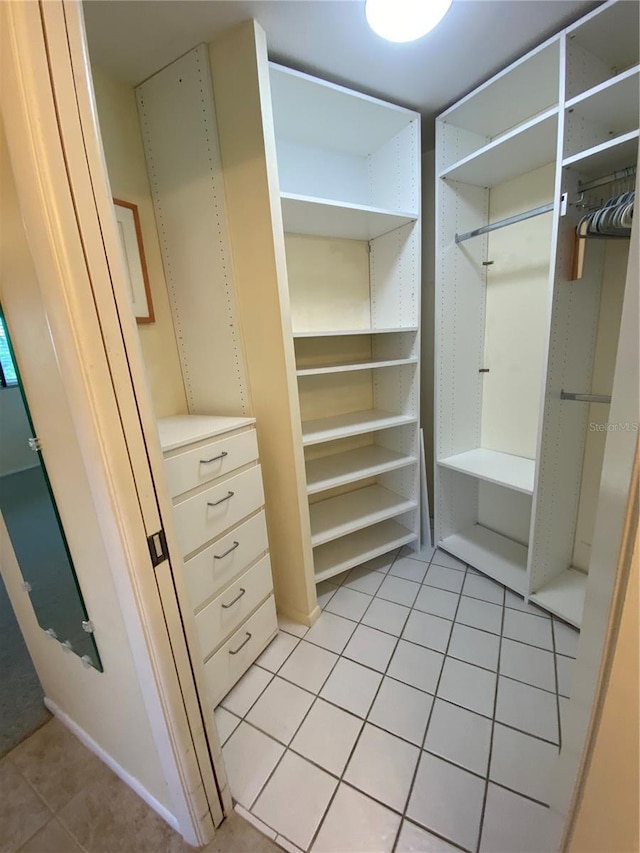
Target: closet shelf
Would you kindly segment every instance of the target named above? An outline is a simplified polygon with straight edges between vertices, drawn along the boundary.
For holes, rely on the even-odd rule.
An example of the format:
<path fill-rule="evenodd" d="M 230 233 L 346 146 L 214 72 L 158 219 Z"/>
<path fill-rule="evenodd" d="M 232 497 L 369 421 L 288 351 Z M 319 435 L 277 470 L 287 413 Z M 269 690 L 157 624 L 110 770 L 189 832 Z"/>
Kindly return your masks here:
<path fill-rule="evenodd" d="M 369 335 L 414 332 L 418 330 L 418 326 L 408 326 L 406 327 L 374 328 L 364 329 L 351 329 L 344 330 L 340 329 L 332 330 L 304 331 L 293 331 L 293 337 L 297 338 L 337 337 L 344 336 Z"/>
<path fill-rule="evenodd" d="M 385 448 L 378 445 L 371 445 L 337 454 L 307 461 L 306 466 L 307 492 L 313 494 L 371 477 L 416 463 L 416 457 Z"/>
<path fill-rule="evenodd" d="M 373 359 L 349 363 L 341 363 L 310 367 L 303 367 L 295 370 L 298 377 L 356 371 L 414 364 L 418 363 L 416 357 L 410 358 L 388 359 Z"/>
<path fill-rule="evenodd" d="M 408 212 L 392 211 L 379 208 L 320 198 L 287 193 L 281 193 L 282 212 L 285 232 L 316 236 L 337 237 L 366 241 L 373 239 L 409 223 L 416 221 L 418 215 Z"/>
<path fill-rule="evenodd" d="M 321 501 L 310 506 L 311 538 L 312 548 L 326 543 L 416 508 L 417 504 L 415 500 L 405 498 L 379 485 L 373 485 L 361 489 Z"/>
<path fill-rule="evenodd" d="M 441 118 L 447 123 L 490 141 L 546 110 L 551 109 L 557 102 L 560 65 L 559 49 L 560 39 L 556 36 L 486 82 L 443 113 Z"/>
<path fill-rule="evenodd" d="M 373 526 L 353 533 L 314 549 L 315 579 L 317 584 L 369 560 L 417 540 L 417 535 L 393 520 L 387 520 Z"/>
<path fill-rule="evenodd" d="M 578 170 L 583 180 L 587 181 L 591 178 L 595 178 L 602 174 L 612 172 L 635 163 L 637 154 L 639 131 L 636 129 L 613 139 L 592 147 L 581 152 L 567 157 L 563 160 L 562 167 L 575 166 Z"/>
<path fill-rule="evenodd" d="M 640 66 L 636 65 L 618 75 L 567 101 L 566 108 L 582 119 L 604 126 L 607 130 L 617 133 L 623 133 L 637 128 L 640 97 Z"/>
<path fill-rule="evenodd" d="M 491 188 L 522 174 L 540 167 L 554 160 L 556 155 L 557 140 L 558 108 L 553 107 L 494 140 L 472 154 L 462 159 L 439 173 L 439 177 L 483 187 Z"/>
<path fill-rule="evenodd" d="M 528 495 L 533 495 L 535 468 L 535 460 L 483 448 L 478 448 L 439 460 L 437 465 L 469 475 L 475 478 L 500 485 Z"/>
<path fill-rule="evenodd" d="M 396 414 L 382 410 L 373 409 L 310 420 L 302 422 L 303 445 L 307 446 L 337 439 L 415 423 L 417 418 L 411 415 Z"/>
<path fill-rule="evenodd" d="M 587 575 L 569 567 L 536 592 L 529 596 L 529 600 L 563 619 L 577 628 L 581 627 L 587 583 Z"/>
<path fill-rule="evenodd" d="M 527 568 L 528 548 L 480 525 L 476 524 L 464 529 L 460 532 L 447 537 L 439 542 L 439 547 L 471 565 L 495 580 L 522 595 L 528 593 Z"/>

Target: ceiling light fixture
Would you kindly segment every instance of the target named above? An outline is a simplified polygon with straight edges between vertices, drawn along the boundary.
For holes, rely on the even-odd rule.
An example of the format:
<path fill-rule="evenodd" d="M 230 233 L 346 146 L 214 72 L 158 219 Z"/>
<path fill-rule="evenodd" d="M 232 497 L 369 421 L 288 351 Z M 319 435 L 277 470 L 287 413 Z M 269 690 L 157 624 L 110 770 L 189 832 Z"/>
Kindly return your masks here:
<path fill-rule="evenodd" d="M 416 40 L 422 37 L 432 30 L 444 17 L 451 5 L 452 0 L 365 0 L 365 14 L 369 25 L 376 34 L 387 40 L 394 42 L 408 42 Z"/>

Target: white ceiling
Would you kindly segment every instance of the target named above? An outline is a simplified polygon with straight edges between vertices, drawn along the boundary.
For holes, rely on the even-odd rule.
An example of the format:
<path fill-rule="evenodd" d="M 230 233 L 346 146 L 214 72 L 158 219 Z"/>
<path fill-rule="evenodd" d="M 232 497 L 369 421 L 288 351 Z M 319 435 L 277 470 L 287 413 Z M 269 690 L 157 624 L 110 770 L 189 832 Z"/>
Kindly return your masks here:
<path fill-rule="evenodd" d="M 295 68 L 417 110 L 423 114 L 423 142 L 425 149 L 433 146 L 433 117 L 507 64 L 598 4 L 587 0 L 454 0 L 451 10 L 433 32 L 416 42 L 396 45 L 378 38 L 367 26 L 364 15 L 364 0 L 84 0 L 86 26 L 92 63 L 134 86 L 197 44 L 210 41 L 225 28 L 254 16 L 266 31 L 270 58 Z"/>

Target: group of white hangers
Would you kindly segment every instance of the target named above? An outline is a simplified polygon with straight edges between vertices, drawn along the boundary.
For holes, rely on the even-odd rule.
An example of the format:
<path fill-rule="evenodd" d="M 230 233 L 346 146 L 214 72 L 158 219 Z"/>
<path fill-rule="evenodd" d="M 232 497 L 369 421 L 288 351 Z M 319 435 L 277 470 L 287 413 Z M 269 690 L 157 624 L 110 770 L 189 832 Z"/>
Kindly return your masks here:
<path fill-rule="evenodd" d="M 577 227 L 577 233 L 579 237 L 599 236 L 630 237 L 634 209 L 635 191 L 622 193 L 613 197 L 602 206 L 586 214 L 580 221 Z"/>

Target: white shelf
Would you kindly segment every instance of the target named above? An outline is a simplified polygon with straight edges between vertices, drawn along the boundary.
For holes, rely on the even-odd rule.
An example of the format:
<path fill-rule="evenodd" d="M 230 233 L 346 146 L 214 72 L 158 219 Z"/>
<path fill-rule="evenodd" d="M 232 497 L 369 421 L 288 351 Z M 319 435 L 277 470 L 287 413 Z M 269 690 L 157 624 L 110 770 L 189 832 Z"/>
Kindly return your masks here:
<path fill-rule="evenodd" d="M 489 139 L 493 139 L 537 114 L 554 106 L 558 100 L 560 62 L 559 57 L 559 39 L 555 37 L 506 69 L 462 99 L 442 115 L 443 121 Z M 530 82 L 535 79 L 535 86 Z"/>
<path fill-rule="evenodd" d="M 416 220 L 417 214 L 406 212 L 396 212 L 373 207 L 282 192 L 281 199 L 284 228 L 285 232 L 317 236 L 338 237 L 366 241 L 373 239 Z"/>
<path fill-rule="evenodd" d="M 357 449 L 307 461 L 306 468 L 307 490 L 309 494 L 313 494 L 397 469 L 416 463 L 415 457 L 387 449 L 378 445 L 370 445 Z"/>
<path fill-rule="evenodd" d="M 375 328 L 361 329 L 329 330 L 307 331 L 293 331 L 293 337 L 297 339 L 302 338 L 332 337 L 346 336 L 369 335 L 414 332 L 418 330 L 418 326 L 409 326 L 407 327 Z"/>
<path fill-rule="evenodd" d="M 390 359 L 374 359 L 350 363 L 343 363 L 301 368 L 297 369 L 296 373 L 298 377 L 365 370 L 415 364 L 417 363 L 417 357 L 410 358 Z"/>
<path fill-rule="evenodd" d="M 311 538 L 312 547 L 315 547 L 414 509 L 418 505 L 415 500 L 408 499 L 378 485 L 373 485 L 361 489 L 321 501 L 310 506 Z"/>
<path fill-rule="evenodd" d="M 527 548 L 478 524 L 471 526 L 456 534 L 447 537 L 438 543 L 439 547 L 457 557 L 502 584 L 522 595 L 528 593 L 527 570 Z"/>
<path fill-rule="evenodd" d="M 578 628 L 581 627 L 587 583 L 587 575 L 574 569 L 570 568 L 563 572 L 538 591 L 530 595 L 529 600 Z"/>
<path fill-rule="evenodd" d="M 522 174 L 533 170 L 555 160 L 557 147 L 558 110 L 555 106 L 496 139 L 482 148 L 440 172 L 439 177 L 483 187 L 494 187 Z"/>
<path fill-rule="evenodd" d="M 374 409 L 310 420 L 302 422 L 303 445 L 307 446 L 350 436 L 364 434 L 384 429 L 415 423 L 417 419 L 412 415 L 401 415 Z"/>
<path fill-rule="evenodd" d="M 317 583 L 332 577 L 369 560 L 417 540 L 417 535 L 394 521 L 386 520 L 374 526 L 348 535 L 314 549 L 315 578 Z"/>
<path fill-rule="evenodd" d="M 404 129 L 411 121 L 416 119 L 416 113 L 406 109 L 317 78 L 270 61 L 269 65 L 274 122 L 278 136 L 295 141 L 300 144 L 339 151 L 364 157 L 381 147 Z"/>
<path fill-rule="evenodd" d="M 566 167 L 572 166 L 576 167 L 584 179 L 594 178 L 636 163 L 639 133 L 637 129 L 564 159 L 562 165 Z"/>
<path fill-rule="evenodd" d="M 573 111 L 574 115 L 586 120 L 603 126 L 608 130 L 615 133 L 624 133 L 638 128 L 638 121 L 640 98 L 639 72 L 640 66 L 636 66 L 566 102 L 566 108 Z"/>
<path fill-rule="evenodd" d="M 534 492 L 535 460 L 482 448 L 481 447 L 437 461 L 438 465 L 453 470 L 530 495 Z"/>

